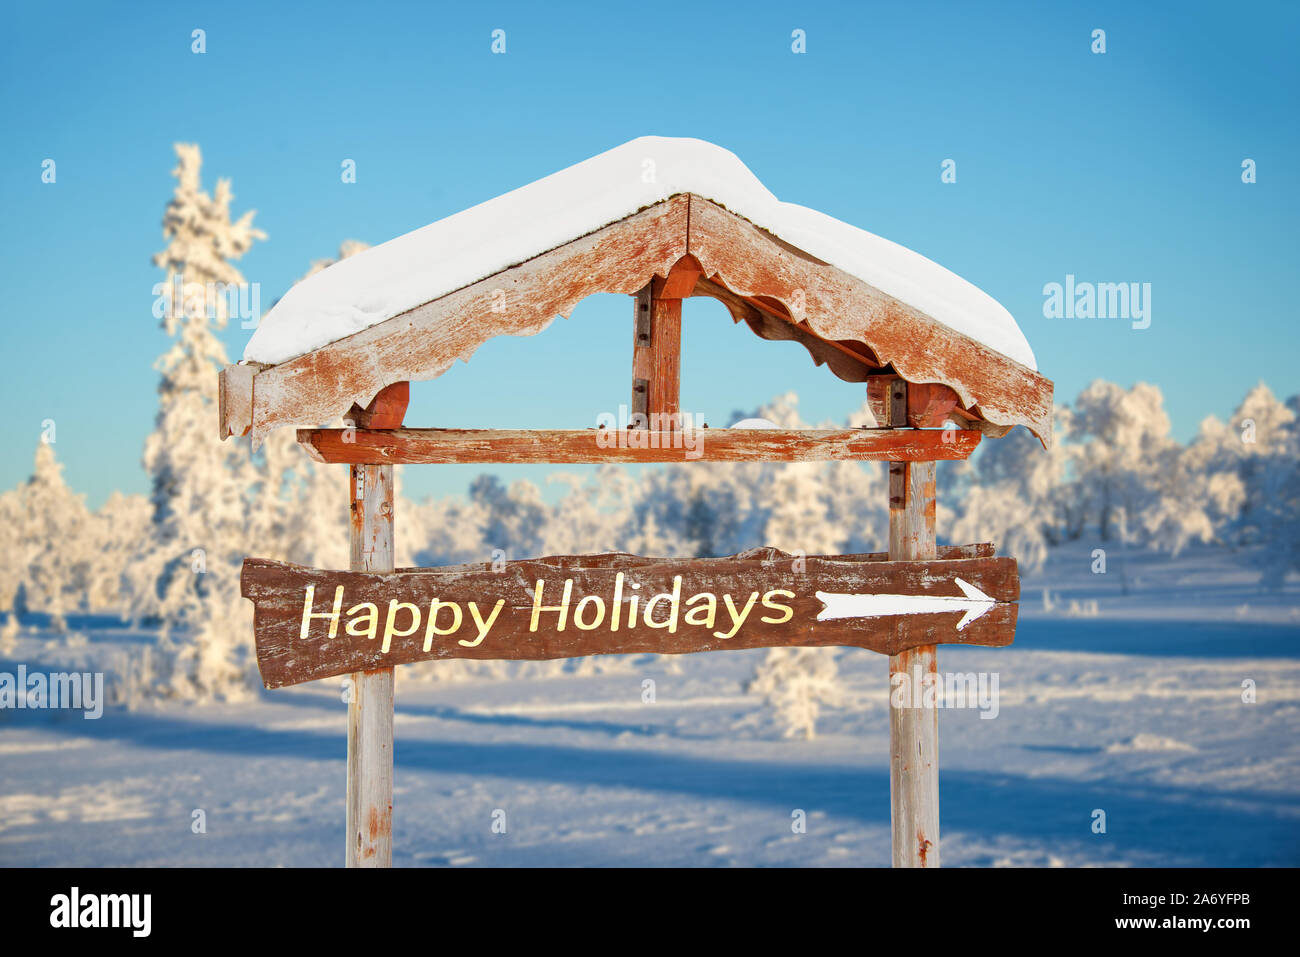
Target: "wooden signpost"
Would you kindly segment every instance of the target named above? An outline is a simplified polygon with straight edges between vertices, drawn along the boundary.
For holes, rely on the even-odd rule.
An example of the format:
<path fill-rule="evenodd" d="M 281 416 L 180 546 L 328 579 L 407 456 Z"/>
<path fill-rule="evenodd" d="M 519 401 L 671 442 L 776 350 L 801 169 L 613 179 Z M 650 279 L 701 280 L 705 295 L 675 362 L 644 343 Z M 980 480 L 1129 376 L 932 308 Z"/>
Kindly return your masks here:
<path fill-rule="evenodd" d="M 993 545 L 936 546 L 936 461 L 967 459 L 984 435 L 1000 436 L 1018 423 L 1050 442 L 1052 383 L 1024 366 L 697 195 L 678 194 L 489 277 L 277 365 L 242 363 L 223 370 L 220 381 L 220 432 L 260 439 L 276 428 L 303 424 L 297 439 L 315 460 L 350 466 L 351 569 L 330 571 L 252 558 L 243 563 L 242 591 L 254 603 L 257 658 L 267 688 L 350 674 L 346 860 L 349 867 L 391 864 L 394 665 L 438 658 L 543 659 L 614 653 L 680 653 L 781 646 L 851 646 L 889 655 L 890 676 L 936 675 L 938 644 L 1008 645 L 1014 636 L 1020 586 L 1014 559 L 995 558 Z M 832 460 L 879 461 L 889 466 L 889 553 L 798 557 L 764 547 L 727 558 L 679 560 L 618 554 L 575 555 L 439 568 L 394 569 L 393 464 L 437 463 L 783 462 Z M 628 429 L 506 431 L 404 428 L 410 379 L 433 379 L 495 335 L 531 335 L 596 291 L 631 293 L 634 305 L 630 408 L 641 424 Z M 865 384 L 874 424 L 843 430 L 685 430 L 680 416 L 681 299 L 710 296 L 763 339 L 796 341 L 840 379 Z M 890 779 L 894 866 L 939 865 L 937 713 L 931 706 L 890 707 Z M 346 430 L 315 427 L 342 413 L 350 420 Z M 503 289 L 510 289 L 510 309 L 498 308 Z"/>

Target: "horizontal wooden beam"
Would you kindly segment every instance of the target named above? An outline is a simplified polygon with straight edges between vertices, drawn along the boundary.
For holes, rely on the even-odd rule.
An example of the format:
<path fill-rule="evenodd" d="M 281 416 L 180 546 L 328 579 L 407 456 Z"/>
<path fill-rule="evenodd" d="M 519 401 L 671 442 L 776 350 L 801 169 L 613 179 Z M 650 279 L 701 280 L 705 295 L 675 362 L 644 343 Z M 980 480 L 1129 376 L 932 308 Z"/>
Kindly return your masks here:
<path fill-rule="evenodd" d="M 650 557 L 621 552 L 605 552 L 580 555 L 556 555 L 537 557 L 533 561 L 561 567 L 629 569 L 641 566 L 670 563 L 673 559 L 664 556 Z M 990 542 L 958 545 L 938 545 L 935 560 L 952 560 L 996 557 L 996 546 Z M 428 572 L 442 574 L 455 574 L 476 571 L 502 570 L 490 561 L 441 566 L 436 568 L 406 567 L 397 568 L 396 572 L 405 573 Z M 733 557 L 740 559 L 772 563 L 799 561 L 800 556 L 769 546 L 762 546 L 749 549 Z M 802 557 L 841 561 L 890 562 L 889 552 L 871 552 L 873 553 L 817 554 Z"/>
<path fill-rule="evenodd" d="M 691 429 L 676 431 L 590 429 L 580 430 L 473 430 L 411 428 L 390 430 L 339 429 L 299 429 L 298 441 L 320 462 L 359 464 L 452 464 L 525 463 L 529 464 L 640 463 L 696 461 L 773 462 L 849 460 L 870 461 L 924 461 L 965 459 L 974 451 L 982 435 L 974 430 L 885 430 Z"/>

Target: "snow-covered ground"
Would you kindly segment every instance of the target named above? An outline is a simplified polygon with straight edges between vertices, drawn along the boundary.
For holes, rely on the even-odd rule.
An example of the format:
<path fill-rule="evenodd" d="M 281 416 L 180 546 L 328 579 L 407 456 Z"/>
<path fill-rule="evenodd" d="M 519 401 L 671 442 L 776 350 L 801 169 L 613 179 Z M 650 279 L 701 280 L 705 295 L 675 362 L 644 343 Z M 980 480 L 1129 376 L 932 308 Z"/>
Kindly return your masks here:
<path fill-rule="evenodd" d="M 1201 548 L 1178 557 L 1109 550 L 1107 574 L 1092 575 L 1090 547 L 1056 551 L 1043 573 L 1025 579 L 1018 642 L 1006 649 L 944 647 L 940 670 L 998 673 L 999 713 L 990 721 L 973 709 L 940 712 L 942 854 L 944 865 L 1300 865 L 1300 586 L 1270 594 L 1259 591 L 1241 553 Z M 851 705 L 824 713 L 813 741 L 786 739 L 761 701 L 740 690 L 764 652 L 590 660 L 565 675 L 439 683 L 398 679 L 394 863 L 402 865 L 888 865 L 889 861 L 888 715 L 886 659 L 865 651 L 842 650 L 838 657 Z M 218 706 L 156 705 L 108 709 L 99 721 L 72 712 L 0 711 L 0 863 L 12 865 L 341 865 L 346 714 L 339 679 Z M 25 629 L 0 669 L 54 669 L 85 655 L 124 655 L 149 638 L 122 628 L 74 623 L 90 638 L 88 648 L 69 648 L 39 630 Z M 1241 700 L 1245 680 L 1256 683 L 1257 702 Z M 655 703 L 642 702 L 646 678 L 655 680 Z M 796 810 L 806 812 L 806 833 L 791 829 Z M 197 809 L 206 817 L 206 834 L 191 832 Z M 1097 809 L 1105 812 L 1106 833 L 1092 831 Z"/>

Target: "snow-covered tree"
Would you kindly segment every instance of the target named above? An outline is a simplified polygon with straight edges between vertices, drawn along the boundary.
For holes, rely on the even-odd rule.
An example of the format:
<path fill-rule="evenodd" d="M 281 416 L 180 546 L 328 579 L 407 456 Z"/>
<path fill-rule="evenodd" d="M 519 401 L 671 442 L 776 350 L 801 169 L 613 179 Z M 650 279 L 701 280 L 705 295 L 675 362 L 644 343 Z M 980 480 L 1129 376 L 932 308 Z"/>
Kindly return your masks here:
<path fill-rule="evenodd" d="M 22 535 L 22 486 L 0 493 L 0 612 L 7 613 L 6 625 L 11 627 L 17 618 L 15 603 L 23 580 L 25 566 L 19 543 Z"/>
<path fill-rule="evenodd" d="M 1235 470 L 1240 479 L 1242 504 L 1230 531 L 1238 542 L 1266 545 L 1258 557 L 1262 583 L 1269 587 L 1278 587 L 1290 572 L 1300 570 L 1300 414 L 1300 395 L 1282 404 L 1264 384 L 1260 382 L 1245 398 L 1233 415 L 1218 451 L 1221 458 L 1235 461 Z"/>
<path fill-rule="evenodd" d="M 1239 531 L 1245 541 L 1272 540 L 1274 527 L 1281 514 L 1278 510 L 1279 499 L 1297 465 L 1297 435 L 1300 422 L 1292 408 L 1278 401 L 1266 385 L 1260 383 L 1247 394 L 1230 419 L 1228 432 L 1218 451 L 1226 460 L 1236 459 L 1235 470 L 1240 476 L 1244 495 L 1239 518 Z"/>
<path fill-rule="evenodd" d="M 264 233 L 253 227 L 251 211 L 232 221 L 230 181 L 219 180 L 214 194 L 206 193 L 200 182 L 201 157 L 197 145 L 177 144 L 177 186 L 163 217 L 163 233 L 169 244 L 153 260 L 165 273 L 155 311 L 173 342 L 155 365 L 161 373 L 157 426 L 146 442 L 143 464 L 152 478 L 152 539 L 138 576 L 154 580 L 154 590 L 136 588 L 137 612 L 161 616 L 177 668 L 170 691 L 183 696 L 229 695 L 246 682 L 252 613 L 239 594 L 238 573 L 249 546 L 249 512 L 256 512 L 259 478 L 244 441 L 217 441 L 217 373 L 229 360 L 217 333 L 229 320 L 229 298 L 211 291 L 244 289 L 244 278 L 234 265 Z M 187 631 L 182 641 L 174 632 L 179 626 Z"/>
<path fill-rule="evenodd" d="M 784 647 L 770 649 L 766 657 L 745 687 L 747 693 L 761 695 L 775 711 L 778 720 L 784 727 L 784 736 L 793 737 L 801 734 L 808 740 L 815 736 L 817 720 L 823 707 L 842 707 L 846 700 L 845 689 L 839 677 L 835 654 L 824 654 L 834 649 Z"/>
<path fill-rule="evenodd" d="M 1278 588 L 1288 574 L 1300 572 L 1300 396 L 1293 396 L 1285 406 L 1291 417 L 1279 426 L 1279 437 L 1271 452 L 1271 464 L 1261 477 L 1263 504 L 1251 518 L 1263 531 L 1268 548 L 1262 557 L 1262 583 L 1267 587 Z"/>
<path fill-rule="evenodd" d="M 645 511 L 643 520 L 634 520 L 633 527 L 622 540 L 622 549 L 630 553 L 651 557 L 681 557 L 685 551 L 685 544 L 680 537 L 671 530 L 661 528 L 652 511 Z"/>
<path fill-rule="evenodd" d="M 1054 419 L 1054 441 L 1050 450 L 1044 450 L 1038 439 L 1025 429 L 1016 429 L 996 442 L 984 444 L 974 463 L 958 465 L 952 470 L 963 478 L 948 488 L 958 498 L 960 511 L 947 537 L 956 542 L 992 542 L 1031 569 L 1041 567 L 1050 547 L 1081 533 L 1085 514 L 1074 487 L 1068 484 L 1070 464 L 1078 451 L 1068 442 L 1073 418 L 1068 408 L 1056 407 Z"/>
<path fill-rule="evenodd" d="M 52 628 L 62 632 L 66 627 L 65 614 L 81 607 L 90 556 L 86 548 L 86 535 L 89 516 L 82 497 L 69 490 L 62 477 L 62 465 L 57 461 L 53 444 L 41 440 L 36 449 L 33 474 L 19 492 L 16 502 L 18 532 L 16 546 L 20 561 L 21 604 L 28 609 L 45 611 L 50 615 Z"/>
<path fill-rule="evenodd" d="M 114 491 L 98 510 L 91 514 L 86 535 L 86 550 L 90 557 L 85 583 L 85 599 L 88 610 L 119 615 L 129 615 L 131 611 L 129 571 L 147 545 L 150 534 L 152 509 L 148 499 L 140 495 L 127 495 Z"/>
<path fill-rule="evenodd" d="M 1097 379 L 1080 394 L 1074 405 L 1077 436 L 1082 440 L 1076 462 L 1079 495 L 1087 505 L 1102 541 L 1116 536 L 1122 520 L 1128 529 L 1136 529 L 1144 512 L 1159 501 L 1162 483 L 1177 459 L 1178 446 L 1170 434 L 1170 421 L 1163 408 L 1163 396 L 1158 387 L 1140 382 L 1130 389 Z"/>

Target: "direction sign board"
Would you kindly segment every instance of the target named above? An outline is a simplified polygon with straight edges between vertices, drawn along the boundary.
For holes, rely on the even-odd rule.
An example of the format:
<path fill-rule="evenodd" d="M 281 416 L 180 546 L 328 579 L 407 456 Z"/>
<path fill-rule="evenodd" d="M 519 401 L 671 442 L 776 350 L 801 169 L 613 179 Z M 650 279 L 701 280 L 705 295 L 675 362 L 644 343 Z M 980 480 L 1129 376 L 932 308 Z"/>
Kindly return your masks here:
<path fill-rule="evenodd" d="M 991 557 L 943 558 L 931 561 L 883 561 L 880 556 L 794 556 L 767 548 L 729 558 L 674 560 L 615 554 L 559 557 L 454 567 L 406 569 L 386 574 L 325 570 L 258 559 L 245 560 L 241 579 L 243 596 L 254 601 L 257 656 L 267 688 L 429 659 L 548 659 L 610 653 L 679 653 L 780 646 L 856 646 L 891 655 L 912 647 L 946 643 L 1004 646 L 1013 640 L 1020 589 L 1015 560 Z"/>

